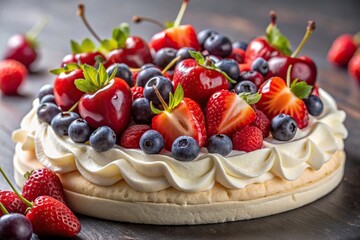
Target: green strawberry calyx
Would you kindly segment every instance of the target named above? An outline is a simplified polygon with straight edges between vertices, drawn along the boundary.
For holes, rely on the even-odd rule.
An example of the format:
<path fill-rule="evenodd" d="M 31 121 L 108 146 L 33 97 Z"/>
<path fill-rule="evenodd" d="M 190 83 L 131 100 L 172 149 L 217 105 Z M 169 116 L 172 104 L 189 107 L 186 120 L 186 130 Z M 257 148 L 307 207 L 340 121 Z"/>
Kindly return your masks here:
<path fill-rule="evenodd" d="M 99 51 L 106 54 L 107 53 L 115 49 L 120 49 L 125 47 L 127 38 L 130 36 L 130 29 L 128 24 L 127 23 L 123 23 L 113 29 L 111 38 L 102 40 L 100 44 Z"/>
<path fill-rule="evenodd" d="M 286 81 L 287 85 L 290 89 L 291 92 L 296 96 L 301 99 L 307 98 L 310 94 L 312 90 L 313 86 L 309 85 L 304 81 L 299 81 L 299 79 L 297 78 L 292 81 L 291 80 L 291 74 L 292 66 L 291 64 L 288 68 L 287 73 L 287 77 Z"/>
<path fill-rule="evenodd" d="M 74 40 L 70 40 L 71 50 L 73 54 L 86 53 L 94 52 L 96 49 L 96 47 L 92 40 L 88 38 L 84 38 L 81 43 L 79 43 Z"/>
<path fill-rule="evenodd" d="M 62 68 L 53 69 L 49 71 L 51 73 L 55 75 L 58 75 L 62 73 L 68 73 L 81 68 L 81 66 L 76 63 L 69 63 L 67 64 Z"/>
<path fill-rule="evenodd" d="M 258 93 L 254 93 L 254 94 L 247 92 L 242 92 L 244 93 L 240 93 L 238 96 L 243 99 L 246 103 L 250 105 L 255 104 L 260 100 L 262 95 Z"/>
<path fill-rule="evenodd" d="M 167 112 L 171 112 L 174 109 L 180 104 L 184 97 L 184 92 L 182 87 L 181 84 L 178 84 L 174 93 L 174 94 L 170 92 L 169 95 L 169 104 L 167 104 L 156 87 L 154 85 L 153 87 L 157 96 L 159 99 L 164 110 L 160 110 L 153 105 L 152 100 L 150 103 L 150 107 L 153 113 L 155 114 L 159 114 L 165 111 Z"/>

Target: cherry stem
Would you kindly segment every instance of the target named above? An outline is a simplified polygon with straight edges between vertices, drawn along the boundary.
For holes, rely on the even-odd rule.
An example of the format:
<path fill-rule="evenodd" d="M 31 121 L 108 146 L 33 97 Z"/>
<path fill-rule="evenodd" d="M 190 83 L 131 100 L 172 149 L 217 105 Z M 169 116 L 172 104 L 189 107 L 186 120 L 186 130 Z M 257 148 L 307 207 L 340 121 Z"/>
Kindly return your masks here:
<path fill-rule="evenodd" d="M 9 213 L 3 204 L 0 202 L 0 209 L 3 213 L 3 214 L 7 215 L 5 214 L 9 214 Z"/>
<path fill-rule="evenodd" d="M 183 0 L 180 10 L 176 19 L 174 23 L 173 27 L 179 27 L 184 14 L 187 7 L 188 3 L 189 0 Z"/>
<path fill-rule="evenodd" d="M 68 111 L 68 112 L 72 112 L 78 107 L 79 103 L 79 101 L 77 101 Z"/>
<path fill-rule="evenodd" d="M 78 5 L 78 9 L 77 14 L 82 20 L 84 24 L 89 31 L 94 37 L 98 41 L 101 43 L 102 40 L 101 39 L 96 33 L 90 25 L 87 20 L 85 14 L 85 5 L 81 3 Z"/>
<path fill-rule="evenodd" d="M 294 65 L 289 65 L 288 70 L 287 68 L 286 83 L 288 87 L 290 87 L 291 81 L 291 74 L 292 66 Z"/>
<path fill-rule="evenodd" d="M 306 30 L 306 32 L 302 40 L 296 49 L 292 54 L 291 57 L 294 58 L 298 55 L 301 50 L 311 35 L 314 30 L 315 30 L 315 22 L 313 21 L 309 21 Z"/>
<path fill-rule="evenodd" d="M 162 74 L 165 74 L 168 70 L 172 68 L 181 57 L 182 56 L 178 56 L 172 60 L 162 71 Z"/>
<path fill-rule="evenodd" d="M 19 194 L 19 193 L 10 181 L 7 176 L 4 172 L 2 168 L 0 166 L 0 173 L 2 174 L 6 181 L 9 185 L 11 188 L 20 199 L 29 207 L 33 207 L 33 204 L 29 201 Z"/>
<path fill-rule="evenodd" d="M 49 18 L 47 17 L 43 17 L 24 35 L 29 39 L 33 41 L 37 39 L 38 35 L 42 32 L 47 25 L 49 21 Z"/>
<path fill-rule="evenodd" d="M 166 29 L 166 26 L 160 22 L 154 19 L 149 17 L 139 16 L 133 16 L 132 21 L 135 23 L 148 22 L 153 24 L 161 28 L 162 29 Z"/>
<path fill-rule="evenodd" d="M 267 28 L 266 31 L 266 33 L 270 33 L 272 30 L 275 25 L 276 27 L 277 14 L 276 16 L 275 10 L 274 12 L 273 10 L 269 12 L 270 19 L 270 23 Z"/>
<path fill-rule="evenodd" d="M 155 85 L 152 86 L 155 92 L 155 93 L 157 96 L 163 107 L 165 111 L 169 111 L 169 107 L 168 105 L 162 97 L 159 91 Z"/>

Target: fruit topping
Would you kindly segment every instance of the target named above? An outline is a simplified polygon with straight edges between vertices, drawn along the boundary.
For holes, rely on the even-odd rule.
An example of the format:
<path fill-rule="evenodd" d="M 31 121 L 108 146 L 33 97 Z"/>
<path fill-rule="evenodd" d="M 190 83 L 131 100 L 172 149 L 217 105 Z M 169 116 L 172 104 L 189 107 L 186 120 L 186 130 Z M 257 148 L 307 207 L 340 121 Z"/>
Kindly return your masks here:
<path fill-rule="evenodd" d="M 55 96 L 51 94 L 47 94 L 49 95 L 45 95 L 40 101 L 40 104 L 45 103 L 52 103 L 56 104 L 55 97 Z"/>
<path fill-rule="evenodd" d="M 329 62 L 338 66 L 342 66 L 343 67 L 347 65 L 352 57 L 353 57 L 357 50 L 360 45 L 360 31 L 359 33 L 354 36 L 353 36 L 349 34 L 344 34 L 335 39 L 330 48 L 327 57 Z"/>
<path fill-rule="evenodd" d="M 231 59 L 223 59 L 216 63 L 215 62 L 215 66 L 219 68 L 220 70 L 224 72 L 232 79 L 238 79 L 240 74 L 240 70 L 238 64 L 235 60 Z"/>
<path fill-rule="evenodd" d="M 276 116 L 271 120 L 271 125 L 270 130 L 273 137 L 275 139 L 282 141 L 288 141 L 292 139 L 295 135 L 297 130 L 297 125 L 295 120 L 289 115 L 284 114 L 280 114 Z"/>
<path fill-rule="evenodd" d="M 207 143 L 207 149 L 209 153 L 215 153 L 219 154 L 223 156 L 227 156 L 232 150 L 233 146 L 231 139 L 227 136 L 223 134 L 217 134 L 210 137 Z"/>
<path fill-rule="evenodd" d="M 321 100 L 318 96 L 314 95 L 309 95 L 308 98 L 305 98 L 304 101 L 308 111 L 310 115 L 314 116 L 318 116 L 322 113 L 323 109 L 323 104 Z"/>
<path fill-rule="evenodd" d="M 135 123 L 140 124 L 151 124 L 153 116 L 154 117 L 155 116 L 153 112 L 151 111 L 150 106 L 150 101 L 146 98 L 139 98 L 134 101 L 133 102 L 131 111 L 132 117 Z"/>
<path fill-rule="evenodd" d="M 263 135 L 263 138 L 265 138 L 269 136 L 270 128 L 270 121 L 266 115 L 261 111 L 257 109 L 255 109 L 256 114 L 256 118 L 255 119 L 250 125 L 250 126 L 254 126 L 260 129 Z"/>
<path fill-rule="evenodd" d="M 54 89 L 53 85 L 49 84 L 45 84 L 47 85 L 43 85 L 39 90 L 37 96 L 39 98 L 40 102 L 42 98 L 47 95 L 53 95 L 54 93 Z"/>
<path fill-rule="evenodd" d="M 245 71 L 240 74 L 240 81 L 249 81 L 253 83 L 254 83 L 257 88 L 261 88 L 260 87 L 265 81 L 265 80 L 261 73 L 260 73 L 256 71 Z"/>
<path fill-rule="evenodd" d="M 126 148 L 131 148 L 140 149 L 140 145 L 139 144 L 141 136 L 147 131 L 151 129 L 152 128 L 148 125 L 145 125 L 140 124 L 136 125 L 133 125 L 129 127 L 125 130 L 121 136 L 119 144 L 123 147 Z"/>
<path fill-rule="evenodd" d="M 5 61 L 0 61 L 0 90 L 3 94 L 8 95 L 14 95 L 18 93 L 18 89 L 23 83 L 26 79 L 28 73 L 26 67 L 21 63 L 15 60 L 3 60 Z"/>
<path fill-rule="evenodd" d="M 132 94 L 132 97 L 133 101 L 134 101 L 139 98 L 144 98 L 144 88 L 139 86 L 135 86 L 130 89 Z"/>
<path fill-rule="evenodd" d="M 25 240 L 29 240 L 32 238 L 33 230 L 32 226 L 30 222 L 24 215 L 17 213 L 7 213 L 7 214 L 1 217 L 0 220 L 0 233 L 1 239 L 5 239 L 10 240 L 14 239 Z M 0 201 L 0 215 L 1 213 L 1 203 Z"/>
<path fill-rule="evenodd" d="M 154 59 L 154 63 L 159 67 L 163 69 L 176 57 L 177 51 L 176 49 L 166 47 L 168 48 L 163 48 L 156 52 Z"/>
<path fill-rule="evenodd" d="M 167 78 L 163 76 L 158 76 L 151 78 L 146 84 L 144 88 L 144 96 L 156 106 L 161 104 L 161 103 L 155 91 L 155 87 L 157 90 L 160 94 L 163 100 L 167 103 L 169 103 L 169 94 L 174 92 L 174 88 L 172 82 Z"/>
<path fill-rule="evenodd" d="M 158 153 L 163 149 L 164 145 L 164 140 L 162 136 L 158 131 L 154 130 L 148 130 L 143 134 L 141 135 L 139 143 L 140 148 L 146 153 L 149 154 L 154 154 Z"/>
<path fill-rule="evenodd" d="M 243 41 L 234 41 L 232 44 L 232 48 L 235 49 L 240 49 L 244 51 L 246 51 L 247 47 L 248 47 L 248 43 Z"/>
<path fill-rule="evenodd" d="M 54 117 L 51 122 L 51 126 L 53 130 L 57 135 L 62 136 L 68 135 L 68 129 L 70 124 L 75 120 L 79 118 L 79 116 L 77 113 L 73 112 L 62 112 L 60 113 L 59 113 L 55 116 Z"/>
<path fill-rule="evenodd" d="M 190 51 L 197 51 L 193 48 L 185 47 L 183 47 L 179 49 L 176 54 L 176 57 L 179 58 L 178 61 L 179 62 L 183 60 L 192 58 L 189 52 Z"/>
<path fill-rule="evenodd" d="M 131 88 L 133 86 L 133 82 L 132 73 L 130 69 L 126 64 L 122 63 L 114 63 L 107 68 L 106 71 L 109 77 L 112 75 L 115 70 L 116 70 L 115 77 L 123 79 Z"/>
<path fill-rule="evenodd" d="M 46 122 L 50 124 L 52 120 L 57 114 L 61 113 L 61 111 L 57 105 L 53 103 L 43 103 L 38 107 L 37 112 L 38 119 L 42 122 Z"/>
<path fill-rule="evenodd" d="M 79 118 L 75 120 L 69 125 L 68 132 L 68 134 L 71 140 L 75 142 L 76 143 L 84 143 L 88 141 L 92 132 L 91 128 L 90 127 L 86 121 L 83 119 Z"/>
<path fill-rule="evenodd" d="M 209 29 L 205 29 L 201 31 L 197 34 L 197 37 L 198 41 L 200 45 L 204 50 L 204 45 L 206 40 L 210 37 L 214 35 L 218 35 L 218 34 L 215 30 Z"/>
<path fill-rule="evenodd" d="M 146 83 L 152 78 L 156 76 L 161 76 L 163 75 L 161 71 L 158 68 L 154 67 L 147 67 L 143 69 L 139 72 L 139 73 L 137 77 L 136 82 L 137 86 L 144 87 L 145 87 Z"/>
<path fill-rule="evenodd" d="M 258 58 L 257 58 L 252 62 L 251 67 L 252 71 L 254 71 L 259 72 L 263 76 L 266 77 L 269 71 L 269 66 L 266 60 L 260 57 Z"/>
<path fill-rule="evenodd" d="M 98 128 L 90 135 L 90 136 L 89 140 L 90 144 L 93 148 L 95 151 L 100 152 L 106 151 L 110 149 L 115 145 L 116 141 L 116 137 L 115 133 L 110 127 L 106 126 L 102 126 Z"/>
<path fill-rule="evenodd" d="M 233 149 L 241 151 L 248 152 L 254 151 L 262 148 L 263 144 L 263 136 L 261 130 L 256 127 L 252 126 L 248 126 L 235 132 L 231 135 L 231 139 L 233 144 Z"/>
<path fill-rule="evenodd" d="M 181 136 L 177 138 L 176 138 L 172 145 L 171 149 L 172 157 L 180 161 L 191 161 L 193 160 L 199 155 L 200 151 L 200 147 L 197 141 L 193 138 L 189 136 Z"/>
<path fill-rule="evenodd" d="M 236 84 L 234 88 L 236 94 L 245 93 L 249 93 L 253 94 L 257 93 L 258 90 L 256 86 L 253 82 L 245 80 L 246 81 L 242 81 Z"/>
<path fill-rule="evenodd" d="M 351 77 L 352 76 L 356 81 L 357 79 L 358 84 L 360 84 L 360 54 L 356 54 L 350 61 L 348 67 L 348 71 Z"/>
<path fill-rule="evenodd" d="M 230 55 L 232 51 L 232 44 L 229 38 L 225 36 L 218 34 L 212 34 L 214 35 L 210 35 L 205 41 L 204 45 L 204 49 L 208 51 L 210 55 L 211 54 L 216 56 L 225 57 L 226 57 Z"/>
<path fill-rule="evenodd" d="M 0 202 L 9 213 L 16 213 L 25 214 L 25 212 L 27 208 L 26 204 L 23 202 L 21 200 L 15 193 L 10 191 L 6 191 L 0 190 Z M 0 210 L 0 217 L 4 215 L 5 214 L 4 212 Z M 1 227 L 1 223 L 0 225 Z M 1 237 L 1 233 L 0 235 Z"/>

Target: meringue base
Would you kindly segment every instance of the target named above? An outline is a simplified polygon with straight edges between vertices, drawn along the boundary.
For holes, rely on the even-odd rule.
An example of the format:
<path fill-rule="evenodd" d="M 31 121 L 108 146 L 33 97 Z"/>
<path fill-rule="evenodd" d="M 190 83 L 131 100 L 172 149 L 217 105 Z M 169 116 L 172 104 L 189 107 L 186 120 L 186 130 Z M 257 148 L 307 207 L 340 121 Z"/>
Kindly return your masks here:
<path fill-rule="evenodd" d="M 275 177 L 262 183 L 251 184 L 241 189 L 234 190 L 225 188 L 217 183 L 210 191 L 193 193 L 187 193 L 171 188 L 156 192 L 147 193 L 139 192 L 131 188 L 124 180 L 108 187 L 104 187 L 95 185 L 86 180 L 76 171 L 64 174 L 58 174 L 64 187 L 67 201 L 69 206 L 73 211 L 86 215 L 103 219 L 135 223 L 163 225 L 188 225 L 218 223 L 257 218 L 271 215 L 291 210 L 310 203 L 322 197 L 332 191 L 341 181 L 344 173 L 345 159 L 345 151 L 337 151 L 332 158 L 317 171 L 310 169 L 306 169 L 300 178 L 290 181 Z M 43 166 L 37 161 L 34 152 L 23 151 L 20 146 L 17 146 L 14 157 L 15 181 L 21 187 L 25 180 L 23 176 L 27 171 Z"/>

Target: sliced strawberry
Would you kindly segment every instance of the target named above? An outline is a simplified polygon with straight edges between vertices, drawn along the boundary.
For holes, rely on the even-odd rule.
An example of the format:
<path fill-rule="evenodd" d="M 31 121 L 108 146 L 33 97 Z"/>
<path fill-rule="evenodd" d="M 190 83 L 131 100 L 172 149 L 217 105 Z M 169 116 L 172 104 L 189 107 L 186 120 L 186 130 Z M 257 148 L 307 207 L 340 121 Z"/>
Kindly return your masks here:
<path fill-rule="evenodd" d="M 259 92 L 262 96 L 259 102 L 256 104 L 257 108 L 264 112 L 268 117 L 270 119 L 281 113 L 289 115 L 293 117 L 297 123 L 299 128 L 305 128 L 308 124 L 309 118 L 305 103 L 291 91 L 294 90 L 297 94 L 299 89 L 289 88 L 286 83 L 282 78 L 277 77 L 273 77 L 266 82 L 260 87 Z M 311 92 L 311 88 L 307 88 L 306 94 L 302 94 L 305 98 Z M 299 82 L 298 84 L 307 84 L 304 82 Z M 296 86 L 296 81 L 292 85 L 292 86 Z"/>
<path fill-rule="evenodd" d="M 208 135 L 211 136 L 217 134 L 221 134 L 230 135 L 235 131 L 249 125 L 256 117 L 255 111 L 253 109 L 245 100 L 240 97 L 235 93 L 227 90 L 222 90 L 217 92 L 210 97 L 206 107 L 206 123 Z"/>
<path fill-rule="evenodd" d="M 169 106 L 165 105 L 164 107 L 165 111 L 161 111 L 153 108 L 154 113 L 159 114 L 153 118 L 152 123 L 152 128 L 157 131 L 163 136 L 164 140 L 164 146 L 166 150 L 170 150 L 173 142 L 177 138 L 181 136 L 191 136 L 198 142 L 201 148 L 205 144 L 207 140 L 207 136 L 205 126 L 205 120 L 204 116 L 200 107 L 196 102 L 191 99 L 187 98 L 183 98 L 183 90 L 180 84 L 176 89 L 174 96 L 170 98 Z"/>

